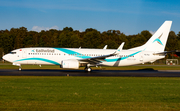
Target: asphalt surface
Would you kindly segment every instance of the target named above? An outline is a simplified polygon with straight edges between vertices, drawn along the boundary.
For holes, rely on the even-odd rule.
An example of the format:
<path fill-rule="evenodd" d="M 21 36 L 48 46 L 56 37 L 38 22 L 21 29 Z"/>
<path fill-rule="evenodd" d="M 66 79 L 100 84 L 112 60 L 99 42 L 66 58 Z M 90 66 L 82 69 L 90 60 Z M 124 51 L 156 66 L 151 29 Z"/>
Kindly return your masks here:
<path fill-rule="evenodd" d="M 180 70 L 94 70 L 91 72 L 86 72 L 83 70 L 63 70 L 45 69 L 23 69 L 20 71 L 16 69 L 0 69 L 0 76 L 103 76 L 101 77 L 106 76 L 112 77 L 111 76 L 129 77 L 180 77 Z"/>

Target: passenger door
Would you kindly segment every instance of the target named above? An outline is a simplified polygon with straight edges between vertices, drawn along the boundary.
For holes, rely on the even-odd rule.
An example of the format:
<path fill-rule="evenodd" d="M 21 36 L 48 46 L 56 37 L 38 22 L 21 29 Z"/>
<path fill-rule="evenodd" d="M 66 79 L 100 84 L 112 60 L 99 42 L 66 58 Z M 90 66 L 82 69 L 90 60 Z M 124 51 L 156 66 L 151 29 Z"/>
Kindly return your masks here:
<path fill-rule="evenodd" d="M 141 63 L 143 63 L 144 57 L 143 53 L 141 51 L 140 55 L 140 59 L 139 59 Z"/>
<path fill-rule="evenodd" d="M 25 49 L 23 49 L 22 52 L 22 57 L 25 58 L 27 57 L 27 54 Z"/>

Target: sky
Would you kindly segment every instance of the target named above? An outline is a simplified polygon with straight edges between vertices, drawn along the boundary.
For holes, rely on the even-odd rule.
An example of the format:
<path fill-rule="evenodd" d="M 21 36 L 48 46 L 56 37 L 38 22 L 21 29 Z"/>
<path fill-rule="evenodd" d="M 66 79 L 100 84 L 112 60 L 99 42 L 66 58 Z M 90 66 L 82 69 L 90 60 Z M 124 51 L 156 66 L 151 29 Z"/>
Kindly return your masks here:
<path fill-rule="evenodd" d="M 111 30 L 119 30 L 123 33 L 127 35 L 131 35 L 140 33 L 144 30 L 147 30 L 153 33 L 162 25 L 164 21 L 168 20 L 172 20 L 173 22 L 171 29 L 173 31 L 177 34 L 180 30 L 180 0 L 0 0 L 0 30 L 4 30 L 13 28 L 26 27 L 30 31 L 37 31 L 53 29 L 62 30 L 66 27 L 71 27 L 75 30 L 84 31 L 88 28 L 93 28 L 101 32 Z"/>

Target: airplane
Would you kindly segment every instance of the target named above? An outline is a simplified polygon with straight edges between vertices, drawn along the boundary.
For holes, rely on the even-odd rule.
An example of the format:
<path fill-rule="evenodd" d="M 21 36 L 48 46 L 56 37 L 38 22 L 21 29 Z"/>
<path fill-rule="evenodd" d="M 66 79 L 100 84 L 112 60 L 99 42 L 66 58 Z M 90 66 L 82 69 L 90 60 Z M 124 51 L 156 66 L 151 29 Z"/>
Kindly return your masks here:
<path fill-rule="evenodd" d="M 125 43 L 124 42 L 116 49 L 106 49 L 107 46 L 104 47 L 106 48 L 100 49 L 76 48 L 60 48 L 42 47 L 22 48 L 14 50 L 7 54 L 3 56 L 3 59 L 10 62 L 14 65 L 19 66 L 19 70 L 21 70 L 21 65 L 26 64 L 47 65 L 58 65 L 62 68 L 78 69 L 80 66 L 80 64 L 85 64 L 85 68 L 84 70 L 88 72 L 92 71 L 91 67 L 96 66 L 126 66 L 139 64 L 143 64 L 147 62 L 153 62 L 160 59 L 164 58 L 167 52 L 168 51 L 164 51 L 169 33 L 171 27 L 172 21 L 165 21 L 161 26 L 155 33 L 144 45 L 137 47 L 125 50 L 124 51 L 123 47 Z"/>

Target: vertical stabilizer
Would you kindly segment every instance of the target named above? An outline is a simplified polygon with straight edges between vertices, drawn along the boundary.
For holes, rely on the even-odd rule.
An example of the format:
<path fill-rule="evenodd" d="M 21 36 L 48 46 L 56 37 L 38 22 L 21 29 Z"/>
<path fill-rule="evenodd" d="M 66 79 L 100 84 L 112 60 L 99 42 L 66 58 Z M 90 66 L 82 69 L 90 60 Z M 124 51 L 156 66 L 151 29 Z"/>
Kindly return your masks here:
<path fill-rule="evenodd" d="M 139 47 L 136 47 L 129 50 L 137 50 L 152 51 L 163 52 L 165 48 L 167 40 L 170 30 L 172 22 L 173 21 L 165 21 L 161 26 L 149 40 L 143 45 Z"/>

